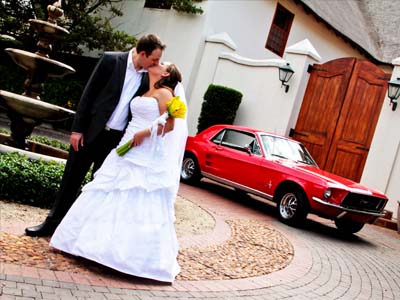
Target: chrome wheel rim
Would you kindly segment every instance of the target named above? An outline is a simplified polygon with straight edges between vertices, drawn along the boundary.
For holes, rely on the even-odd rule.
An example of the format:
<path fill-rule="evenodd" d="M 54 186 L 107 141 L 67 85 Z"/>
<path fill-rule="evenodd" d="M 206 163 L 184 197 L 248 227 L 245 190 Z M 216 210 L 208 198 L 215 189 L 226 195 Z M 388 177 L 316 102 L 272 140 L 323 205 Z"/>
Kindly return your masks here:
<path fill-rule="evenodd" d="M 283 196 L 283 197 L 280 203 L 280 208 L 279 208 L 282 218 L 286 219 L 290 219 L 294 217 L 296 213 L 298 205 L 298 200 L 294 194 L 292 193 L 288 193 Z"/>
<path fill-rule="evenodd" d="M 181 177 L 186 180 L 191 179 L 193 176 L 194 175 L 196 166 L 194 160 L 190 158 L 186 158 L 183 162 L 182 166 Z"/>

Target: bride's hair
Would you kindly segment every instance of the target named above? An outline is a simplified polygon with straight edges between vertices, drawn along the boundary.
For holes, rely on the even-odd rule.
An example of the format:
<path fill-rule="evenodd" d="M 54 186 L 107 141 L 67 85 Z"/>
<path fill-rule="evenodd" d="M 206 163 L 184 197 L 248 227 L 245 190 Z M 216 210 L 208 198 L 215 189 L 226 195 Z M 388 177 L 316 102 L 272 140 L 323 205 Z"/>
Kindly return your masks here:
<path fill-rule="evenodd" d="M 154 87 L 157 88 L 168 87 L 174 90 L 177 84 L 177 83 L 182 81 L 182 77 L 180 72 L 176 66 L 177 65 L 172 64 L 168 64 L 168 66 L 166 70 L 169 74 L 169 76 L 163 77 L 154 84 Z"/>

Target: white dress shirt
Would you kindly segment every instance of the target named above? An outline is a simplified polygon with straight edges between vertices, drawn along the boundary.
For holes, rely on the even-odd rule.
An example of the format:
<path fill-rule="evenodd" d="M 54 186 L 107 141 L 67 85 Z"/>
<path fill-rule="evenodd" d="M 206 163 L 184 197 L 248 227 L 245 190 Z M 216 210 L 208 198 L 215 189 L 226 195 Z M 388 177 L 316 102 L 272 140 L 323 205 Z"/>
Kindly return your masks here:
<path fill-rule="evenodd" d="M 126 69 L 126 73 L 123 87 L 119 101 L 114 111 L 111 116 L 106 125 L 111 129 L 123 131 L 127 125 L 130 106 L 129 108 L 130 101 L 139 88 L 143 74 L 143 72 L 147 71 L 143 70 L 136 71 L 132 58 L 132 48 L 129 53 L 128 58 Z"/>

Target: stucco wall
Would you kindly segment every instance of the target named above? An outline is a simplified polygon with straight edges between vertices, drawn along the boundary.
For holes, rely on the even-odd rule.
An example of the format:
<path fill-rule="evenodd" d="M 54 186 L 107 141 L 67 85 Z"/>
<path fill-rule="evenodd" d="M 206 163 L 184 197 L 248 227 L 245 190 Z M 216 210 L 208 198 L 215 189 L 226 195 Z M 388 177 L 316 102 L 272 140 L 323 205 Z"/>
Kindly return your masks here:
<path fill-rule="evenodd" d="M 307 61 L 299 62 L 298 66 L 302 71 L 295 73 L 289 95 L 284 95 L 277 80 L 277 69 L 270 67 L 255 67 L 241 66 L 226 58 L 220 58 L 218 54 L 227 51 L 235 52 L 225 47 L 214 49 L 214 53 L 206 53 L 206 39 L 209 35 L 225 32 L 230 36 L 236 45 L 235 54 L 245 58 L 259 60 L 282 59 L 264 47 L 278 0 L 205 0 L 200 4 L 204 11 L 203 15 L 193 15 L 181 14 L 171 10 L 144 9 L 144 0 L 123 2 L 124 17 L 113 20 L 113 26 L 137 36 L 150 32 L 158 34 L 168 46 L 163 59 L 176 63 L 182 71 L 189 104 L 189 111 L 192 115 L 190 127 L 192 135 L 196 130 L 197 118 L 204 93 L 210 82 L 229 86 L 237 89 L 245 94 L 237 116 L 236 123 L 287 134 L 289 128 L 294 126 L 305 88 L 304 80 L 307 75 L 304 71 Z M 400 187 L 395 180 L 400 177 L 399 140 L 400 108 L 393 112 L 387 107 L 388 99 L 386 99 L 379 121 L 361 182 L 387 193 L 390 199 L 387 209 L 396 212 L 397 202 L 400 198 Z M 365 58 L 362 54 L 311 15 L 304 12 L 302 7 L 291 0 L 281 0 L 278 2 L 295 15 L 287 44 L 289 46 L 307 39 L 316 47 L 321 58 L 320 63 L 343 57 Z M 384 71 L 390 73 L 392 68 L 380 65 Z M 284 57 L 289 62 L 297 58 Z M 237 76 L 243 72 L 252 76 Z M 253 117 L 254 112 L 261 116 Z M 284 118 L 279 118 L 283 112 Z"/>
<path fill-rule="evenodd" d="M 374 187 L 382 191 L 388 195 L 389 201 L 386 208 L 396 214 L 398 205 L 397 203 L 400 199 L 400 186 L 399 182 L 400 176 L 400 110 L 399 106 L 396 111 L 392 111 L 392 107 L 389 104 L 389 98 L 386 96 L 374 135 L 362 177 L 361 182 L 369 186 Z M 400 76 L 400 57 L 393 60 L 394 69 L 392 76 L 392 81 Z"/>
<path fill-rule="evenodd" d="M 163 59 L 175 62 L 180 68 L 184 77 L 184 85 L 189 94 L 192 92 L 192 82 L 196 76 L 204 45 L 205 38 L 210 35 L 222 32 L 227 32 L 237 46 L 237 53 L 242 56 L 257 59 L 281 58 L 265 48 L 266 41 L 275 11 L 277 1 L 271 0 L 205 0 L 199 4 L 205 12 L 201 15 L 193 15 L 178 13 L 173 10 L 165 10 L 144 8 L 144 0 L 124 1 L 123 6 L 124 17 L 113 19 L 113 25 L 117 28 L 137 36 L 147 33 L 157 33 L 168 46 Z M 339 57 L 362 57 L 362 55 L 325 26 L 303 11 L 302 7 L 297 5 L 292 0 L 278 1 L 295 15 L 287 45 L 292 45 L 307 38 L 314 45 L 318 46 L 318 51 L 322 58 L 322 63 Z"/>

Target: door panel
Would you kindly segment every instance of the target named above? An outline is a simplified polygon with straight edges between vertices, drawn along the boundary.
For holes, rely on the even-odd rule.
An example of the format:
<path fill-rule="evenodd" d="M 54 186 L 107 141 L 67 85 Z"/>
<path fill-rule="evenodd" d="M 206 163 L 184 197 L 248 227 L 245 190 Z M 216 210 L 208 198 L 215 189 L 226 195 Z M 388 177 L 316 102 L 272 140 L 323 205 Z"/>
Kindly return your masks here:
<path fill-rule="evenodd" d="M 367 61 L 357 61 L 349 83 L 347 92 L 335 132 L 328 156 L 327 162 L 324 169 L 334 173 L 356 181 L 360 180 L 365 163 L 381 109 L 386 90 L 387 81 L 385 73 Z"/>
<path fill-rule="evenodd" d="M 314 65 L 311 74 L 297 122 L 295 130 L 294 138 L 303 143 L 312 154 L 319 167 L 324 168 L 329 150 L 335 130 L 335 125 L 338 120 L 343 102 L 346 92 L 346 87 L 356 60 L 353 58 L 346 58 L 320 65 Z"/>
<path fill-rule="evenodd" d="M 293 137 L 305 144 L 316 161 L 321 168 L 336 174 L 356 181 L 360 180 L 386 92 L 387 80 L 391 77 L 368 61 L 358 60 L 354 58 L 343 58 L 320 65 L 314 65 L 297 122 Z"/>
<path fill-rule="evenodd" d="M 232 130 L 227 129 L 225 132 L 219 144 L 215 144 L 215 146 L 211 147 L 211 151 L 208 151 L 206 155 L 206 165 L 205 172 L 208 172 L 213 175 L 246 186 L 250 186 L 260 164 L 261 164 L 262 156 L 251 154 L 247 152 L 246 148 L 255 138 L 254 134 L 242 131 Z"/>

